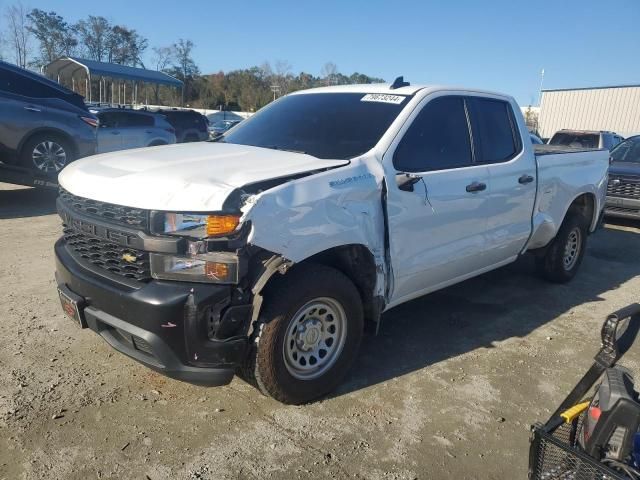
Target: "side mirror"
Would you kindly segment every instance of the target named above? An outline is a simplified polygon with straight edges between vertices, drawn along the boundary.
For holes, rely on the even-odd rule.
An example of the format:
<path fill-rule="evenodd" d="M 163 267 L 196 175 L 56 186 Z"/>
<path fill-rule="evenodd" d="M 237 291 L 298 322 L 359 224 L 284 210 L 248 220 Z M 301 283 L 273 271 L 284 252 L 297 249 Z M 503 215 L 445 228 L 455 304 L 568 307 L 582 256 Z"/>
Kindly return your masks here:
<path fill-rule="evenodd" d="M 396 182 L 399 189 L 403 191 L 412 192 L 414 191 L 414 185 L 422 179 L 422 176 L 414 174 L 401 172 L 401 173 L 396 174 Z"/>

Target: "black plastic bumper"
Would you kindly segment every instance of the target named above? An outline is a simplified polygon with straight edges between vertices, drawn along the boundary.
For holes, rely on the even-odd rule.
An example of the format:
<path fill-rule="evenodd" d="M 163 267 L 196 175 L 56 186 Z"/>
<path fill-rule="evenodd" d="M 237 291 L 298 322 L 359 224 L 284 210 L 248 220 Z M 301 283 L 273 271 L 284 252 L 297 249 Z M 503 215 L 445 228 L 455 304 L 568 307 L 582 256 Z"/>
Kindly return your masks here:
<path fill-rule="evenodd" d="M 231 286 L 161 281 L 142 282 L 138 288 L 116 282 L 111 279 L 85 267 L 74 260 L 61 240 L 55 244 L 56 264 L 56 279 L 59 287 L 73 295 L 80 297 L 87 326 L 104 338 L 112 347 L 151 368 L 172 378 L 204 386 L 215 386 L 228 384 L 245 356 L 247 348 L 247 337 L 243 334 L 251 314 L 250 305 L 229 306 L 231 295 Z M 228 335 L 224 338 L 218 338 L 220 333 Z M 215 331 L 211 334 L 212 324 Z"/>

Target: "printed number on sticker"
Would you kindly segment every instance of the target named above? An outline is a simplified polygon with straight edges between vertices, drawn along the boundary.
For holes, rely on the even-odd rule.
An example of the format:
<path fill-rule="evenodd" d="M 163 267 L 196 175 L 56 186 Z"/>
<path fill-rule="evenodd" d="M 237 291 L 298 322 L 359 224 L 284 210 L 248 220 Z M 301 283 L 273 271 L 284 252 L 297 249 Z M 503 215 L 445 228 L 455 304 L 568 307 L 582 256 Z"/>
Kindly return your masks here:
<path fill-rule="evenodd" d="M 378 102 L 396 104 L 400 104 L 405 98 L 405 96 L 385 94 L 368 94 L 362 97 L 361 101 L 366 102 Z"/>

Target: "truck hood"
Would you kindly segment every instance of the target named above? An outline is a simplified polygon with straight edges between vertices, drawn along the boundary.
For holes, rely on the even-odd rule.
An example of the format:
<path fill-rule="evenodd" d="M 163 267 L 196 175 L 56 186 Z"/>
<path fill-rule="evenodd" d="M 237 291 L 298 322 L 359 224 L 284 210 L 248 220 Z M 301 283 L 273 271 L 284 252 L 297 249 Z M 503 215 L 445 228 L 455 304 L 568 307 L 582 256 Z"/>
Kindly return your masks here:
<path fill-rule="evenodd" d="M 243 186 L 318 170 L 333 168 L 348 164 L 348 160 L 325 160 L 304 154 L 240 145 L 210 142 L 191 143 L 120 151 L 81 159 L 67 166 L 59 175 L 59 184 L 72 194 L 104 202 L 145 209 L 176 211 L 219 211 L 231 192 Z"/>
<path fill-rule="evenodd" d="M 640 176 L 640 163 L 634 162 L 613 162 L 609 168 L 609 174 L 619 176 Z"/>

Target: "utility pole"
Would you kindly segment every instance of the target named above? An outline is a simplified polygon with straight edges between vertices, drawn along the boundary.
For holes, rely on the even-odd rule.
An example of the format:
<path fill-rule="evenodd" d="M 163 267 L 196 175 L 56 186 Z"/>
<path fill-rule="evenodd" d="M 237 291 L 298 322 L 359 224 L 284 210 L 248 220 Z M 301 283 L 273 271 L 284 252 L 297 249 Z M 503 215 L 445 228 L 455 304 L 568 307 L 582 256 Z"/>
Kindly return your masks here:
<path fill-rule="evenodd" d="M 540 84 L 539 93 L 538 104 L 539 108 L 541 105 L 542 87 L 543 89 L 544 76 L 545 72 L 544 67 L 541 71 Z"/>
<path fill-rule="evenodd" d="M 275 102 L 276 98 L 276 93 L 280 94 L 280 87 L 277 85 L 271 85 L 271 87 L 270 87 L 273 93 L 273 99 Z"/>

